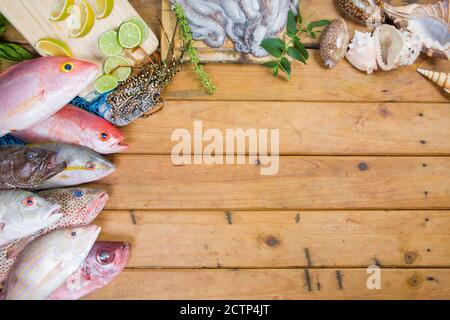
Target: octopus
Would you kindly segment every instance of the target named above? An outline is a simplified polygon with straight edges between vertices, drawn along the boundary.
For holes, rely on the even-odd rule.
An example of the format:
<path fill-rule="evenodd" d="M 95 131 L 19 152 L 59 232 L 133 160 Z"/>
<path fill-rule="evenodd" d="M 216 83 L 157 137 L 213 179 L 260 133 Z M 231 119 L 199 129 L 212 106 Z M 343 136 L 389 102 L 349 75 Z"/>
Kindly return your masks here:
<path fill-rule="evenodd" d="M 227 38 L 234 44 L 234 48 L 237 52 L 245 54 L 252 54 L 256 57 L 263 57 L 269 55 L 260 45 L 264 39 L 274 37 L 280 33 L 286 26 L 288 13 L 291 9 L 296 15 L 299 0 L 171 0 L 172 4 L 178 3 L 184 10 L 189 23 L 194 40 L 200 40 L 205 42 L 209 46 L 213 48 L 219 48 L 223 46 Z"/>

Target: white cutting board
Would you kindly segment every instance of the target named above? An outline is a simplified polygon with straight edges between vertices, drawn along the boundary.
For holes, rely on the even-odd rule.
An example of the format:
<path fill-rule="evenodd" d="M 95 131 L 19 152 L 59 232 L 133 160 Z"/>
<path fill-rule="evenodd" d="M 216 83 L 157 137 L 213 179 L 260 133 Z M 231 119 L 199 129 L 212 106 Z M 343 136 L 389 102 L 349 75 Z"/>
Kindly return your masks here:
<path fill-rule="evenodd" d="M 91 61 L 101 66 L 106 58 L 98 49 L 98 39 L 103 32 L 117 29 L 123 21 L 130 17 L 141 17 L 127 0 L 115 0 L 114 8 L 110 16 L 104 19 L 96 20 L 92 29 L 87 36 L 80 38 L 68 38 L 67 31 L 66 21 L 54 22 L 49 20 L 51 8 L 55 0 L 0 0 L 0 11 L 9 21 L 27 40 L 32 46 L 40 39 L 48 37 L 59 39 L 67 44 L 73 53 L 74 57 L 83 60 Z M 158 39 L 149 27 L 149 38 L 142 44 L 142 48 L 149 53 L 154 52 L 158 46 Z M 130 54 L 138 61 L 143 59 L 143 54 L 138 51 L 133 52 L 127 51 Z M 83 97 L 93 90 L 93 85 L 82 93 Z M 87 0 L 92 4 L 93 0 Z"/>

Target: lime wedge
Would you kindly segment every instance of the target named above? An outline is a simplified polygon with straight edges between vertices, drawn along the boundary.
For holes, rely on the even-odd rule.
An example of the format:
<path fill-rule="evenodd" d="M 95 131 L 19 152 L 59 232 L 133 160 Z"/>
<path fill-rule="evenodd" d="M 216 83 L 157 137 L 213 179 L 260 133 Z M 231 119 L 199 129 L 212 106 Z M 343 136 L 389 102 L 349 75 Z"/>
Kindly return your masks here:
<path fill-rule="evenodd" d="M 118 40 L 118 33 L 115 31 L 105 31 L 100 37 L 98 42 L 99 48 L 102 53 L 107 56 L 115 56 L 119 55 L 122 51 L 123 49 Z"/>
<path fill-rule="evenodd" d="M 99 93 L 104 93 L 110 91 L 114 89 L 118 86 L 118 82 L 116 78 L 110 75 L 102 75 L 96 80 L 95 85 L 95 90 Z"/>
<path fill-rule="evenodd" d="M 96 17 L 99 19 L 103 19 L 109 16 L 111 13 L 114 7 L 114 0 L 95 0 L 95 5 Z"/>
<path fill-rule="evenodd" d="M 58 0 L 53 3 L 51 10 L 50 17 L 49 19 L 52 21 L 61 21 L 65 19 L 69 16 L 69 10 L 68 10 L 70 6 L 74 5 L 75 1 L 73 0 Z"/>
<path fill-rule="evenodd" d="M 119 28 L 118 36 L 118 40 L 121 46 L 125 48 L 134 48 L 138 46 L 141 42 L 142 37 L 141 34 L 140 28 L 135 24 L 130 22 L 124 22 Z"/>
<path fill-rule="evenodd" d="M 129 66 L 130 62 L 125 58 L 121 56 L 112 56 L 114 57 L 110 57 L 105 61 L 104 66 L 104 70 L 105 74 L 109 74 L 116 78 L 119 81 L 123 81 L 127 79 L 131 73 L 131 68 L 129 67 L 118 67 L 121 66 Z"/>
<path fill-rule="evenodd" d="M 69 19 L 67 23 L 69 32 L 69 37 L 76 38 L 84 37 L 89 33 L 93 26 L 95 21 L 95 16 L 92 8 L 86 0 L 82 0 L 81 2 L 77 2 L 77 4 L 70 7 L 70 14 Z"/>
<path fill-rule="evenodd" d="M 72 57 L 72 53 L 68 46 L 63 42 L 59 40 L 51 38 L 43 38 L 45 39 L 41 39 L 36 43 L 35 47 L 40 54 L 44 56 L 63 56 Z"/>
<path fill-rule="evenodd" d="M 149 34 L 149 30 L 147 25 L 141 18 L 133 17 L 128 19 L 125 21 L 133 23 L 138 26 L 141 32 L 142 39 L 141 40 L 140 44 L 141 44 L 148 38 Z"/>

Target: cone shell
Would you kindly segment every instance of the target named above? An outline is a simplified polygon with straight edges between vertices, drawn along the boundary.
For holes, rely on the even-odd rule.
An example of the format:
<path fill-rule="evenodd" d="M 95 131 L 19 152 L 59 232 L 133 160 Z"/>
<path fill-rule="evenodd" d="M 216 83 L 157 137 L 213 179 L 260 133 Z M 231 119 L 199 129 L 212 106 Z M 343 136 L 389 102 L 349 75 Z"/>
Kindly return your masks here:
<path fill-rule="evenodd" d="M 367 26 L 368 28 L 373 29 L 378 26 L 382 24 L 384 20 L 384 15 L 383 6 L 384 4 L 382 0 L 335 0 L 337 7 L 346 18 L 353 20 Z"/>
<path fill-rule="evenodd" d="M 429 70 L 421 69 L 417 69 L 418 72 L 423 75 L 429 79 L 433 82 L 440 86 L 443 90 L 449 94 L 450 94 L 450 75 L 449 73 L 433 71 Z"/>
<path fill-rule="evenodd" d="M 343 59 L 347 51 L 348 46 L 349 42 L 349 35 L 346 23 L 342 18 L 338 18 L 331 23 L 324 31 L 321 38 L 320 47 L 320 53 L 323 60 L 325 64 L 328 68 L 332 68 L 336 66 L 339 61 Z"/>

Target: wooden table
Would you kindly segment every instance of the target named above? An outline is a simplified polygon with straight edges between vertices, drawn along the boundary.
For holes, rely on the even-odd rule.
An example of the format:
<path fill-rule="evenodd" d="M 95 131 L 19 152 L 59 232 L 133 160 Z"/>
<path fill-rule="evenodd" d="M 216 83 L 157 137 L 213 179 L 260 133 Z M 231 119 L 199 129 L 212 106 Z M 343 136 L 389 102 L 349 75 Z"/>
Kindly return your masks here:
<path fill-rule="evenodd" d="M 418 66 L 449 71 L 448 62 L 420 59 L 414 66 L 387 73 L 379 72 L 370 76 L 353 69 L 345 60 L 332 70 L 324 70 L 316 50 L 310 50 L 311 56 L 308 66 L 296 65 L 291 82 L 273 78 L 265 67 L 250 65 L 207 65 L 206 69 L 219 88 L 215 96 L 208 96 L 199 84 L 189 65 L 177 76 L 168 93 L 165 110 L 148 119 L 140 119 L 125 129 L 130 147 L 127 153 L 114 156 L 118 171 L 100 183 L 111 194 L 111 201 L 96 222 L 104 228 L 100 239 L 130 242 L 133 246 L 132 257 L 127 269 L 110 285 L 87 298 L 94 299 L 341 299 L 404 298 L 411 299 L 450 299 L 450 147 L 450 108 L 448 97 L 414 71 Z M 205 165 L 177 166 L 172 164 L 170 154 L 174 142 L 170 141 L 171 132 L 178 127 L 192 129 L 194 120 L 202 120 L 204 128 L 280 128 L 280 172 L 274 176 L 260 176 L 258 165 Z M 133 4 L 155 31 L 159 31 L 160 0 L 133 0 Z M 313 12 L 320 18 L 333 18 L 338 15 L 331 0 L 303 0 L 304 17 Z M 382 290 L 368 290 L 366 267 L 374 264 L 381 267 Z M 22 41 L 17 33 L 10 29 L 7 38 Z"/>

